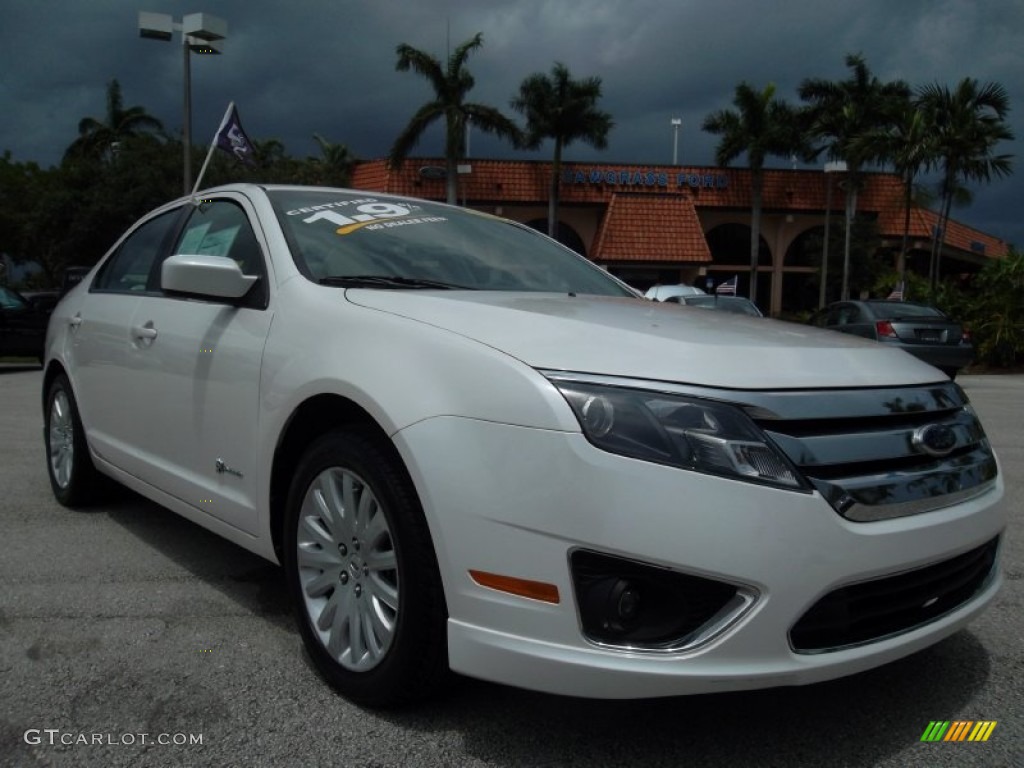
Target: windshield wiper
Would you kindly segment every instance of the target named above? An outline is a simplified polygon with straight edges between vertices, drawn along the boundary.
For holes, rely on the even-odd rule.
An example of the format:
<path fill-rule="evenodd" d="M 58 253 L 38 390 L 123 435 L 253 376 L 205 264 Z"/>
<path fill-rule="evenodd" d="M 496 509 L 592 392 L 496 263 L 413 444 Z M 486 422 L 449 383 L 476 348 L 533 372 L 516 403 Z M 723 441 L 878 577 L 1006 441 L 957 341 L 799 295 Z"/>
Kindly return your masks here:
<path fill-rule="evenodd" d="M 451 290 L 475 290 L 467 286 L 451 283 L 427 279 L 398 276 L 370 275 L 331 275 L 319 279 L 319 284 L 347 287 L 380 288 L 440 289 Z"/>

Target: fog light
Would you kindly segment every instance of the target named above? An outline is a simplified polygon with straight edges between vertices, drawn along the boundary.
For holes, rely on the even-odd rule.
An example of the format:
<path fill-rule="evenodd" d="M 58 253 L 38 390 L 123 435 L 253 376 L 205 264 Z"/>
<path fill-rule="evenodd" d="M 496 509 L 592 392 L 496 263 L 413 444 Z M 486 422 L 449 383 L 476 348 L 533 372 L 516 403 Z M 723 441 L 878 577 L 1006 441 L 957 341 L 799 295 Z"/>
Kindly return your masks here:
<path fill-rule="evenodd" d="M 624 624 L 632 623 L 639 615 L 641 606 L 640 591 L 628 582 L 620 580 L 612 591 L 618 620 Z"/>
<path fill-rule="evenodd" d="M 591 611 L 597 615 L 604 631 L 612 635 L 625 635 L 637 625 L 641 617 L 642 602 L 639 586 L 625 579 L 613 577 L 603 579 L 592 586 L 588 596 Z"/>
<path fill-rule="evenodd" d="M 699 630 L 732 600 L 737 591 L 735 586 L 709 579 L 676 572 L 669 569 L 585 550 L 576 550 L 571 557 L 573 582 L 583 634 L 594 642 L 626 648 L 663 648 L 685 643 L 687 637 Z"/>

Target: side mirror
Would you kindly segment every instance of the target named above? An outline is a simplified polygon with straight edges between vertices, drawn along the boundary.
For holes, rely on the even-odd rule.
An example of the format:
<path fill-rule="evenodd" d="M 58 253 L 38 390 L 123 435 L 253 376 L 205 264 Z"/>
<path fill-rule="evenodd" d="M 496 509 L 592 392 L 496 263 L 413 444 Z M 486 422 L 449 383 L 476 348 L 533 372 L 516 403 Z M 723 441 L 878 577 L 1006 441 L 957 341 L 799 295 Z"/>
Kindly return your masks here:
<path fill-rule="evenodd" d="M 177 254 L 168 258 L 163 262 L 161 270 L 161 286 L 163 290 L 177 293 L 224 299 L 238 299 L 244 296 L 260 277 L 253 275 L 244 275 L 235 261 L 225 256 Z"/>

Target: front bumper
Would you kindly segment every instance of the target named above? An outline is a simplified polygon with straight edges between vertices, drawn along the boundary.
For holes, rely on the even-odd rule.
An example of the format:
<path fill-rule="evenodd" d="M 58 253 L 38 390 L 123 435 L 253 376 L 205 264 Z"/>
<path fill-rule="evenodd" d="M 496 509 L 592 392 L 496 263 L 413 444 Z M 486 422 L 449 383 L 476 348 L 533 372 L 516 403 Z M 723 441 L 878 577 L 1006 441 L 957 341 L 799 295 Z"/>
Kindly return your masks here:
<path fill-rule="evenodd" d="M 921 515 L 869 523 L 854 523 L 839 516 L 819 494 L 785 491 L 642 462 L 598 451 L 580 434 L 518 427 L 444 416 L 418 423 L 395 436 L 420 493 L 437 551 L 448 604 L 450 664 L 455 671 L 493 681 L 547 692 L 602 698 L 636 698 L 802 684 L 825 680 L 872 668 L 926 647 L 959 630 L 992 600 L 1001 584 L 997 568 L 973 598 L 922 626 L 854 647 L 821 653 L 796 653 L 790 646 L 789 629 L 823 596 L 841 587 L 928 566 L 976 548 L 998 536 L 1005 524 L 998 504 L 1004 490 L 1000 479 L 988 493 L 957 505 Z M 696 647 L 661 651 L 608 648 L 585 639 L 575 599 L 569 563 L 571 553 L 581 547 L 735 585 L 756 599 L 718 633 Z M 472 569 L 556 585 L 558 604 L 523 598 L 478 585 L 468 574 Z"/>

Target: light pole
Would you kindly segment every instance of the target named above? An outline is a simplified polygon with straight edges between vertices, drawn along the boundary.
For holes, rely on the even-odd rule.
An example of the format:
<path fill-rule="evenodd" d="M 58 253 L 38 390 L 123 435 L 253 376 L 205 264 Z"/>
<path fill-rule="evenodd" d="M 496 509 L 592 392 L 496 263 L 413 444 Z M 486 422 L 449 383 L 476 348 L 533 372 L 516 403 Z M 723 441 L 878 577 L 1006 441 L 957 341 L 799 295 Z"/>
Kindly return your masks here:
<path fill-rule="evenodd" d="M 826 286 L 828 270 L 829 230 L 832 191 L 831 174 L 837 172 L 844 172 L 848 169 L 844 161 L 833 161 L 825 163 L 824 170 L 826 177 L 826 200 L 825 227 L 822 258 L 821 278 L 820 279 L 818 309 L 824 308 L 826 301 Z"/>
<path fill-rule="evenodd" d="M 227 23 L 223 19 L 204 13 L 195 13 L 184 15 L 180 23 L 174 21 L 171 15 L 157 13 L 139 12 L 139 33 L 141 37 L 166 41 L 171 40 L 174 31 L 181 31 L 184 66 L 183 143 L 183 168 L 184 194 L 189 194 L 191 187 L 191 91 L 190 53 L 209 54 L 220 54 L 220 44 L 227 36 Z"/>
<path fill-rule="evenodd" d="M 671 118 L 671 125 L 673 128 L 673 165 L 678 165 L 678 140 L 679 132 L 682 122 L 680 118 Z"/>

